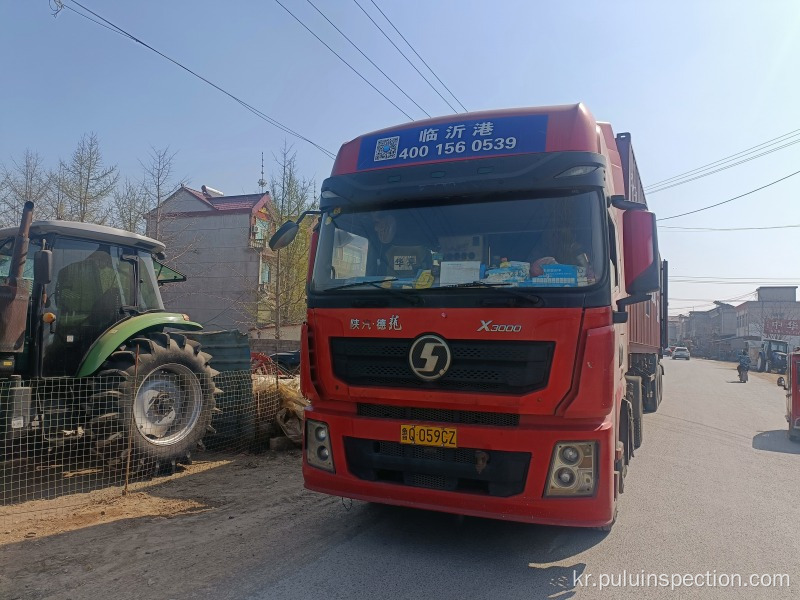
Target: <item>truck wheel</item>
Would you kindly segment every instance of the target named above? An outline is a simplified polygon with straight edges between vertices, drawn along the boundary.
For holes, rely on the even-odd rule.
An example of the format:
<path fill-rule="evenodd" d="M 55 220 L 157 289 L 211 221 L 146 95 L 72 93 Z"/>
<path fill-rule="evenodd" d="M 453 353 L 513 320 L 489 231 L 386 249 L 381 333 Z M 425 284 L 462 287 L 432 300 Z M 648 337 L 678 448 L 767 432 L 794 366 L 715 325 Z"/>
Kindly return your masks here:
<path fill-rule="evenodd" d="M 765 368 L 764 359 L 762 355 L 759 355 L 757 363 L 757 368 L 758 372 L 764 372 Z"/>
<path fill-rule="evenodd" d="M 638 449 L 642 445 L 643 431 L 643 402 L 641 393 L 639 394 L 634 394 L 634 396 L 631 400 L 632 406 L 632 421 L 633 445 L 634 449 Z"/>
<path fill-rule="evenodd" d="M 144 474 L 174 471 L 178 463 L 190 463 L 192 453 L 207 432 L 215 404 L 214 394 L 221 393 L 212 381 L 217 372 L 209 367 L 210 355 L 201 351 L 199 343 L 180 334 L 155 332 L 128 341 L 105 362 L 97 377 L 102 388 L 92 396 L 95 417 L 89 422 L 94 448 L 110 467 L 123 468 L 130 462 L 132 472 Z"/>
<path fill-rule="evenodd" d="M 661 400 L 661 388 L 662 384 L 661 377 L 661 366 L 657 364 L 656 373 L 651 386 L 651 393 L 643 400 L 644 408 L 644 412 L 651 413 L 656 412 Z"/>

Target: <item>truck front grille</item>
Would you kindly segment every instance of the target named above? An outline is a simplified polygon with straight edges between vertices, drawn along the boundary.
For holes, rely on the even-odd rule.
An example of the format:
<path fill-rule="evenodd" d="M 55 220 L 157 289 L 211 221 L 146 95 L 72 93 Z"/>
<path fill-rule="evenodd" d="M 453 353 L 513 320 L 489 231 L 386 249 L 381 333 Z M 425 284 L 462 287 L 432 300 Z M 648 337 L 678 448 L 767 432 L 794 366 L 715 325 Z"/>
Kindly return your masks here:
<path fill-rule="evenodd" d="M 344 441 L 347 464 L 350 473 L 362 480 L 465 493 L 481 494 L 499 497 L 507 497 L 523 493 L 531 457 L 531 453 L 475 449 L 471 448 L 445 448 L 410 445 L 393 442 L 361 439 L 345 437 Z"/>
<path fill-rule="evenodd" d="M 517 414 L 471 411 L 397 406 L 390 406 L 378 404 L 358 403 L 357 408 L 357 415 L 365 417 L 409 421 L 424 421 L 453 424 L 482 425 L 504 427 L 515 427 L 519 425 L 520 416 Z"/>
<path fill-rule="evenodd" d="M 544 388 L 547 384 L 555 344 L 551 342 L 460 340 L 448 341 L 452 355 L 451 366 L 445 375 L 434 381 L 424 381 L 417 377 L 410 368 L 408 356 L 413 339 L 358 338 L 330 338 L 334 376 L 350 385 L 369 387 L 389 387 L 520 395 Z"/>

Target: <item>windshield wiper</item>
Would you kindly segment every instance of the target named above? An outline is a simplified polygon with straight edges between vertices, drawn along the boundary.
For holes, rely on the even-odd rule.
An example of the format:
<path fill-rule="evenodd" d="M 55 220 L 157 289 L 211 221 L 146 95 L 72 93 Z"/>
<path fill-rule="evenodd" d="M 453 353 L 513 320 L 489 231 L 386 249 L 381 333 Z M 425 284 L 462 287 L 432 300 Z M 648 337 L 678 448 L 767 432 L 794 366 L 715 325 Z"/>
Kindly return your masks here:
<path fill-rule="evenodd" d="M 421 304 L 423 301 L 419 296 L 406 294 L 403 290 L 396 289 L 389 287 L 383 287 L 383 283 L 395 281 L 399 278 L 396 277 L 390 277 L 381 279 L 353 282 L 326 289 L 325 292 L 329 291 L 350 288 L 362 285 L 370 285 L 378 289 L 389 292 L 389 293 L 405 300 L 412 304 L 417 305 Z"/>
<path fill-rule="evenodd" d="M 330 291 L 337 290 L 354 287 L 362 285 L 371 285 L 375 287 L 382 289 L 390 289 L 388 288 L 384 288 L 380 285 L 383 283 L 395 281 L 399 278 L 396 277 L 391 277 L 385 278 L 371 280 L 367 280 L 352 282 L 328 288 L 323 291 Z"/>
<path fill-rule="evenodd" d="M 464 288 L 487 288 L 506 293 L 523 299 L 535 305 L 543 304 L 543 300 L 540 296 L 520 291 L 507 282 L 486 282 L 475 280 L 475 281 L 444 286 L 441 286 L 437 289 Z"/>

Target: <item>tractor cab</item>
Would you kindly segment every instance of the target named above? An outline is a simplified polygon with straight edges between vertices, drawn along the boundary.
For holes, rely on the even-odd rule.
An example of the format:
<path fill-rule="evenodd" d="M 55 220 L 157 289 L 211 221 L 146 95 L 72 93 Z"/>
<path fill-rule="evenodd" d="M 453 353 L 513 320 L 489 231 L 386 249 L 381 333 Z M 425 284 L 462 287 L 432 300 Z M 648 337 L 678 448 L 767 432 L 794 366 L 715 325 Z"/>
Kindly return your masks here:
<path fill-rule="evenodd" d="M 105 226 L 59 221 L 41 221 L 32 223 L 29 233 L 29 247 L 23 277 L 31 288 L 38 287 L 31 296 L 42 301 L 30 301 L 27 319 L 26 350 L 18 357 L 14 372 L 27 376 L 76 376 L 82 360 L 96 340 L 107 330 L 119 322 L 135 315 L 164 310 L 158 287 L 159 282 L 154 265 L 155 256 L 164 252 L 164 245 L 153 239 Z M 8 278 L 17 228 L 0 230 L 0 278 Z M 50 263 L 40 270 L 47 272 L 46 281 L 35 281 L 35 260 Z M 35 335 L 39 337 L 36 343 L 31 344 Z M 166 267 L 157 263 L 161 272 Z M 50 251 L 43 255 L 42 250 Z"/>

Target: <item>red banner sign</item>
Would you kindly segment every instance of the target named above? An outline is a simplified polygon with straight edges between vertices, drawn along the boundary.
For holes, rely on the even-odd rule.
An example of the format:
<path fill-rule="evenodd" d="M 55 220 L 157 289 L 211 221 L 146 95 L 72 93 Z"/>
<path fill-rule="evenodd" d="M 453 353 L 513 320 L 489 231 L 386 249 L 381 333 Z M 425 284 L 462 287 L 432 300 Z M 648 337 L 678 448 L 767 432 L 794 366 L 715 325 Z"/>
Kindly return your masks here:
<path fill-rule="evenodd" d="M 800 336 L 800 320 L 796 319 L 765 319 L 764 326 L 764 333 L 767 335 L 781 335 Z"/>

